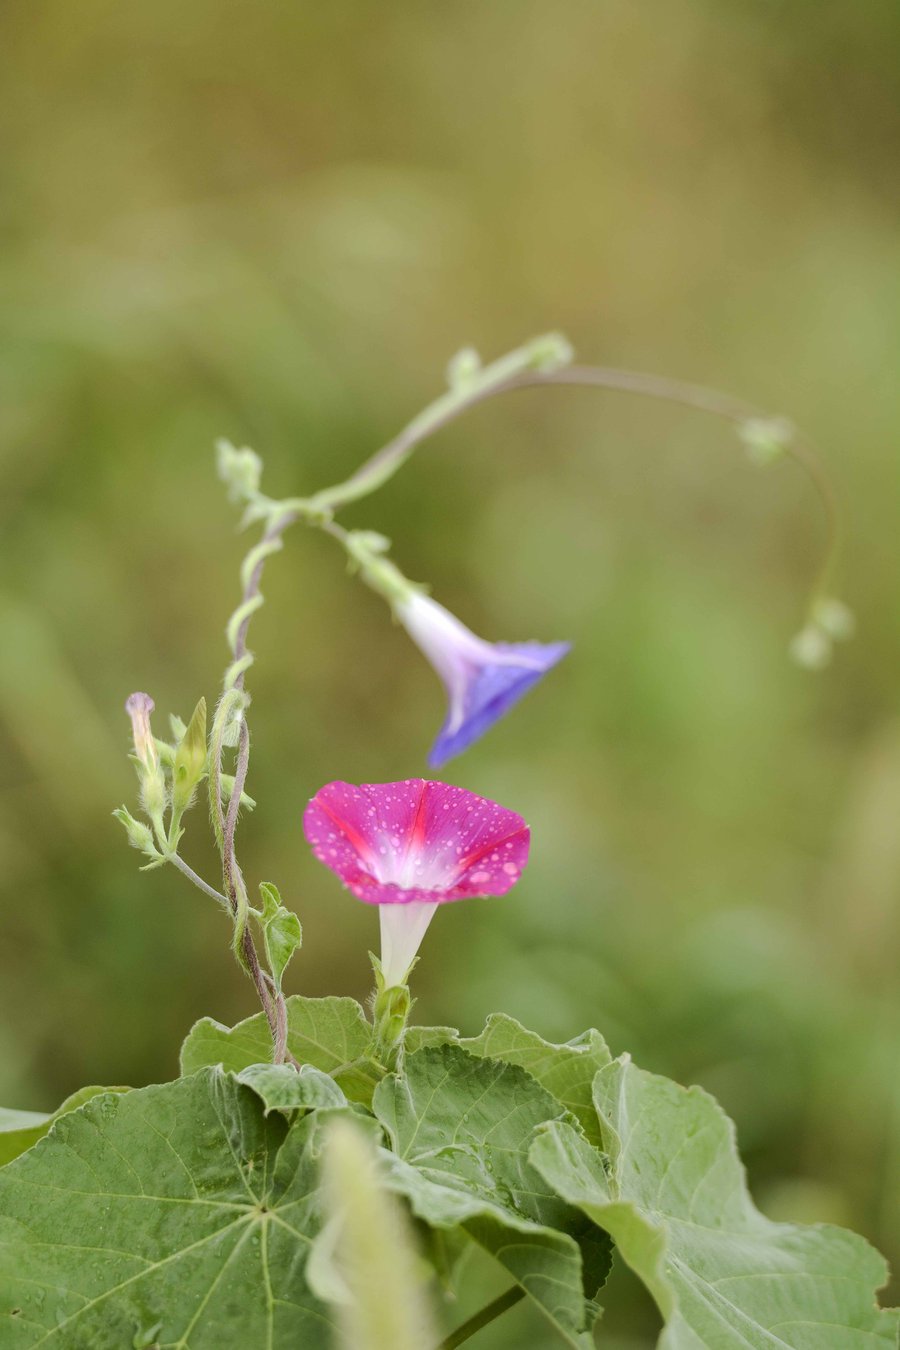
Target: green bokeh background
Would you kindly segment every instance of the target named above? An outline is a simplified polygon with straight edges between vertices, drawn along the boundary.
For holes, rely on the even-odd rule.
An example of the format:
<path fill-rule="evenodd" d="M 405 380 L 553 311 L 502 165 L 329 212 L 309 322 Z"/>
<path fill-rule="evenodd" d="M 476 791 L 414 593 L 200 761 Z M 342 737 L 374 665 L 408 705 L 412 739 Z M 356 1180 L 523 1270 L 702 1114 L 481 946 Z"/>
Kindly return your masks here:
<path fill-rule="evenodd" d="M 203 1013 L 232 1021 L 253 1011 L 252 990 L 232 966 L 222 916 L 172 870 L 141 875 L 109 810 L 135 793 L 122 704 L 131 689 L 148 688 L 163 715 L 216 696 L 244 541 L 212 469 L 215 436 L 257 448 L 273 495 L 307 492 L 343 477 L 439 390 L 447 357 L 467 342 L 492 356 L 547 328 L 567 332 L 583 360 L 624 364 L 716 385 L 795 418 L 819 445 L 845 500 L 850 532 L 842 588 L 859 616 L 859 635 L 824 676 L 807 676 L 785 658 L 822 542 L 817 503 L 792 465 L 754 472 L 726 427 L 693 414 L 594 391 L 533 391 L 483 406 L 430 443 L 394 483 L 345 518 L 391 536 L 401 566 L 485 637 L 573 639 L 573 655 L 446 776 L 522 811 L 534 828 L 533 865 L 508 900 L 450 907 L 432 926 L 416 978 L 417 1016 L 474 1031 L 495 1007 L 561 1039 L 593 1023 L 646 1066 L 711 1088 L 736 1119 L 756 1198 L 773 1217 L 839 1220 L 862 1230 L 900 1266 L 900 723 L 898 719 L 900 428 L 900 12 L 892 2 L 692 0 L 350 4 L 8 0 L 0 17 L 2 212 L 0 267 L 0 1103 L 41 1110 L 86 1081 L 144 1083 L 173 1075 L 182 1034 Z M 304 801 L 327 779 L 380 780 L 418 775 L 443 711 L 438 681 L 378 600 L 347 575 L 333 543 L 298 528 L 266 574 L 266 607 L 254 621 L 252 793 L 261 803 L 240 834 L 247 877 L 274 879 L 303 919 L 307 946 L 288 976 L 291 990 L 365 996 L 376 921 L 309 857 L 299 826 Z M 654 1316 L 619 1273 L 601 1343 L 622 1350 L 653 1344 Z M 524 1308 L 475 1342 L 486 1350 L 555 1343 Z M 198 809 L 184 851 L 202 872 L 215 868 Z"/>

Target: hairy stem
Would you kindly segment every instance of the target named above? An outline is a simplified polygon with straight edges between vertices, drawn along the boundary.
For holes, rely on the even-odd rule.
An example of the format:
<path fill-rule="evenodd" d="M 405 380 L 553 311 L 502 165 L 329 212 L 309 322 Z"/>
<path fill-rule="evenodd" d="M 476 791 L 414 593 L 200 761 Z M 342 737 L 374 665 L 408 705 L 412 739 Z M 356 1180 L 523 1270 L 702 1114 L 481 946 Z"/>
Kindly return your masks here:
<path fill-rule="evenodd" d="M 235 839 L 240 805 L 249 767 L 250 739 L 246 716 L 245 676 L 254 659 L 246 644 L 251 617 L 262 604 L 261 581 L 266 559 L 282 546 L 282 533 L 297 517 L 295 512 L 275 510 L 270 517 L 262 538 L 246 557 L 241 570 L 243 589 L 241 601 L 228 623 L 227 634 L 233 660 L 225 673 L 223 696 L 214 720 L 210 754 L 210 797 L 214 828 L 221 852 L 225 893 L 234 923 L 233 949 L 236 957 L 254 982 L 273 1037 L 276 1063 L 295 1062 L 286 1052 L 287 1014 L 283 994 L 269 984 L 261 966 L 249 923 L 249 901 L 243 875 L 237 859 Z M 222 757 L 227 726 L 234 715 L 239 718 L 237 754 L 232 787 L 226 812 L 222 805 Z"/>
<path fill-rule="evenodd" d="M 519 1286 L 515 1285 L 475 1314 L 440 1343 L 436 1350 L 454 1350 L 468 1340 L 480 1330 L 522 1300 L 525 1296 L 525 1291 Z"/>
<path fill-rule="evenodd" d="M 197 887 L 207 895 L 218 902 L 226 911 L 231 912 L 231 908 L 228 898 L 205 881 L 176 853 L 170 852 L 165 855 L 166 861 L 171 863 Z"/>

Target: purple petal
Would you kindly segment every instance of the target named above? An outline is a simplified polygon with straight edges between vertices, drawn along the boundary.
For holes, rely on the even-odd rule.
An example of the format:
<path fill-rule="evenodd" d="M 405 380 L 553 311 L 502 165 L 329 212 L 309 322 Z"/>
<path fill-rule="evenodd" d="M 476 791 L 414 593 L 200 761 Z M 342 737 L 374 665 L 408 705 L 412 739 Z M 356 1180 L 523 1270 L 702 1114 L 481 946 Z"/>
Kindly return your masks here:
<path fill-rule="evenodd" d="M 451 758 L 461 753 L 477 740 L 556 664 L 567 654 L 572 645 L 565 642 L 546 644 L 533 642 L 520 644 L 493 644 L 492 650 L 505 659 L 501 662 L 487 662 L 473 668 L 467 680 L 463 700 L 463 721 L 455 725 L 455 709 L 451 711 L 429 754 L 428 762 L 431 767 L 439 768 Z M 508 659 L 520 656 L 520 662 Z"/>

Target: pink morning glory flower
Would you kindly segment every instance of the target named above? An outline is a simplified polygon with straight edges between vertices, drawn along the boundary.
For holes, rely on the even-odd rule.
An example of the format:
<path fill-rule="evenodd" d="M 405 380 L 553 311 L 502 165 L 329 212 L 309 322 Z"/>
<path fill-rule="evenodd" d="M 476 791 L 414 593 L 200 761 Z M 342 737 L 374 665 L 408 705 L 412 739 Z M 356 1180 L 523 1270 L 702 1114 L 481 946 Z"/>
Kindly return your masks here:
<path fill-rule="evenodd" d="M 515 644 L 491 643 L 479 638 L 443 607 L 415 589 L 395 603 L 395 613 L 445 683 L 449 700 L 449 712 L 429 755 L 428 763 L 437 769 L 474 743 L 570 650 L 569 642 L 548 643 L 530 642 Z"/>
<path fill-rule="evenodd" d="M 327 784 L 312 798 L 304 814 L 304 832 L 316 858 L 332 870 L 358 899 L 380 906 L 382 970 L 387 987 L 403 984 L 438 905 L 467 897 L 503 895 L 515 884 L 528 860 L 530 830 L 520 815 L 461 788 L 438 782 L 415 779 L 395 783 L 353 785 L 338 781 Z"/>

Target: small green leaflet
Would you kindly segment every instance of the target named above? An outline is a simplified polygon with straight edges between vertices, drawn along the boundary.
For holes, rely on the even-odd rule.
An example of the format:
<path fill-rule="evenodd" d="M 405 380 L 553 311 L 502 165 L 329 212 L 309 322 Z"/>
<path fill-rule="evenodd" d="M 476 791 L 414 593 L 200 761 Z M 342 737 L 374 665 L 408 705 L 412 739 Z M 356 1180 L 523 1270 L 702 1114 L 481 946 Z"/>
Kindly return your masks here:
<path fill-rule="evenodd" d="M 897 1345 L 897 1311 L 877 1309 L 876 1291 L 888 1278 L 883 1260 L 861 1237 L 831 1226 L 799 1226 L 769 1222 L 753 1205 L 737 1153 L 732 1125 L 713 1099 L 698 1088 L 687 1089 L 638 1069 L 625 1056 L 598 1073 L 593 1090 L 608 1162 L 570 1126 L 558 1120 L 541 1127 L 529 1158 L 547 1184 L 612 1234 L 620 1255 L 645 1282 L 667 1323 L 659 1345 L 664 1350 L 707 1350 L 708 1346 L 769 1350 L 884 1350 Z"/>
<path fill-rule="evenodd" d="M 361 1006 L 354 999 L 338 997 L 315 999 L 294 995 L 286 1000 L 288 1019 L 288 1049 L 301 1064 L 309 1064 L 333 1077 L 349 1100 L 369 1105 L 372 1093 L 384 1070 L 369 1057 L 372 1029 Z M 195 1024 L 184 1043 L 181 1052 L 181 1073 L 190 1074 L 206 1066 L 219 1065 L 233 1073 L 272 1059 L 271 1036 L 265 1016 L 260 1013 L 229 1028 L 209 1018 L 202 1019 Z"/>
<path fill-rule="evenodd" d="M 46 1135 L 55 1121 L 65 1114 L 75 1110 L 94 1097 L 104 1093 L 125 1093 L 131 1089 L 123 1086 L 104 1087 L 100 1086 L 86 1086 L 70 1096 L 52 1113 L 48 1114 L 0 1109 L 0 1166 L 8 1163 L 34 1145 L 38 1140 Z"/>
<path fill-rule="evenodd" d="M 260 921 L 269 968 L 280 992 L 284 971 L 293 954 L 302 944 L 302 931 L 300 921 L 297 915 L 282 905 L 279 890 L 271 883 L 260 883 L 260 892 L 263 902 L 263 913 Z"/>
<path fill-rule="evenodd" d="M 571 1347 L 591 1348 L 590 1327 L 598 1312 L 590 1297 L 606 1277 L 610 1250 L 606 1240 L 569 1205 L 561 1201 L 528 1163 L 528 1150 L 536 1127 L 548 1121 L 564 1121 L 566 1113 L 556 1100 L 521 1068 L 474 1057 L 458 1046 L 428 1047 L 406 1057 L 404 1076 L 388 1075 L 376 1089 L 372 1109 L 387 1130 L 394 1153 L 382 1152 L 382 1160 L 389 1186 L 406 1196 L 415 1214 L 433 1227 L 450 1229 L 461 1226 L 502 1264 L 557 1327 Z"/>
<path fill-rule="evenodd" d="M 119 1350 L 137 1343 L 165 1350 L 218 1350 L 234 1344 L 278 1350 L 332 1350 L 331 1314 L 309 1289 L 303 1276 L 311 1244 L 324 1219 L 319 1210 L 318 1161 L 324 1127 L 336 1112 L 316 1110 L 291 1125 L 277 1111 L 267 1116 L 255 1092 L 214 1068 L 171 1084 L 100 1097 L 59 1120 L 50 1136 L 0 1172 L 0 1344 L 14 1350 L 40 1345 L 59 1350 Z"/>
<path fill-rule="evenodd" d="M 578 1119 L 591 1143 L 600 1144 L 600 1131 L 592 1097 L 592 1084 L 598 1070 L 610 1063 L 610 1055 L 605 1041 L 598 1031 L 591 1029 L 571 1041 L 561 1044 L 550 1043 L 505 1014 L 494 1014 L 489 1017 L 483 1030 L 477 1038 L 461 1040 L 460 1044 L 472 1054 L 521 1066 Z"/>

